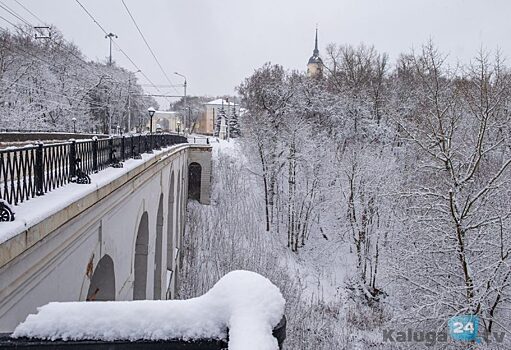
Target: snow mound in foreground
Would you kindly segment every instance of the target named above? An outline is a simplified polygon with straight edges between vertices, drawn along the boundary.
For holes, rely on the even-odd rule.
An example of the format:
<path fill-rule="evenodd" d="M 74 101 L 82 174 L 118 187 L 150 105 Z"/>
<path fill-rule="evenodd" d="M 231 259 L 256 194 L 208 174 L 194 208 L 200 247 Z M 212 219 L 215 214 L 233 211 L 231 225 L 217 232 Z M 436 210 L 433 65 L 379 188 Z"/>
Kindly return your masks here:
<path fill-rule="evenodd" d="M 13 331 L 12 337 L 27 337 L 53 340 L 57 339 L 72 340 L 81 340 L 85 339 L 110 341 L 115 340 L 157 340 L 180 339 L 188 340 L 199 339 L 225 339 L 229 328 L 229 350 L 278 350 L 277 340 L 272 335 L 272 331 L 283 316 L 285 301 L 279 289 L 265 277 L 253 272 L 239 270 L 230 272 L 219 280 L 207 293 L 199 297 L 185 300 L 82 302 L 53 302 L 38 308 L 38 313 L 31 315 Z"/>

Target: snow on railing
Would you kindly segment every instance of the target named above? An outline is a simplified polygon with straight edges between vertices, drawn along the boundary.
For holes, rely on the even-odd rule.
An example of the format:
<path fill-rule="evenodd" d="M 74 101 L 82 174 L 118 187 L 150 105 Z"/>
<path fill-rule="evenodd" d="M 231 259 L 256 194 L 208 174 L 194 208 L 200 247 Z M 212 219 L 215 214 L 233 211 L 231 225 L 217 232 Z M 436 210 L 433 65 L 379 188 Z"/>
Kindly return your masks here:
<path fill-rule="evenodd" d="M 195 341 L 203 339 L 224 340 L 228 338 L 228 350 L 279 350 L 279 343 L 273 335 L 273 330 L 283 318 L 285 302 L 279 289 L 266 278 L 256 273 L 242 270 L 230 272 L 219 280 L 212 289 L 202 296 L 186 300 L 163 300 L 88 302 L 53 302 L 39 308 L 37 314 L 29 315 L 25 321 L 19 325 L 12 334 L 13 338 L 27 337 L 48 340 L 65 340 L 70 341 L 91 340 L 116 342 L 120 340 L 139 341 L 167 341 L 179 339 L 189 341 Z"/>

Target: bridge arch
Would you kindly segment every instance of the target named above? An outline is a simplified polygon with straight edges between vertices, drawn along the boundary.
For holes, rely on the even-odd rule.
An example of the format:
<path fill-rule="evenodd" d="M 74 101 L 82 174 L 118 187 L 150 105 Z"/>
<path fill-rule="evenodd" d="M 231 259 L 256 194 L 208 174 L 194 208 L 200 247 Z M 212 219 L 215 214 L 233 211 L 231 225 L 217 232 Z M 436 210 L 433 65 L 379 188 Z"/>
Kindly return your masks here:
<path fill-rule="evenodd" d="M 201 197 L 201 187 L 202 167 L 199 163 L 195 162 L 191 162 L 188 167 L 188 198 L 200 201 Z"/>
<path fill-rule="evenodd" d="M 111 301 L 115 300 L 116 293 L 115 284 L 115 280 L 114 263 L 111 257 L 106 253 L 99 261 L 91 278 L 86 300 L 89 301 Z"/>
<path fill-rule="evenodd" d="M 164 221 L 163 210 L 163 203 L 164 195 L 160 193 L 160 198 L 158 208 L 156 224 L 156 232 L 155 251 L 154 274 L 154 287 L 153 294 L 154 300 L 159 300 L 162 296 L 162 262 L 163 228 Z"/>
<path fill-rule="evenodd" d="M 66 208 L 60 213 L 50 213 L 38 222 L 31 222 L 22 233 L 0 245 L 0 332 L 11 332 L 30 313 L 36 313 L 36 308 L 51 301 L 92 300 L 130 300 L 141 297 L 134 290 L 149 300 L 153 298 L 153 282 L 157 217 L 160 196 L 163 192 L 162 269 L 162 298 L 165 292 L 165 268 L 168 262 L 169 269 L 179 277 L 175 256 L 179 232 L 185 225 L 186 202 L 188 197 L 188 165 L 194 162 L 201 166 L 200 204 L 209 204 L 211 173 L 211 147 L 206 145 L 195 145 L 189 144 L 171 148 L 139 162 L 137 166 L 128 172 L 120 172 L 110 180 L 97 182 L 97 191 L 88 192 L 73 199 L 71 216 Z M 91 287 L 91 278 L 93 285 L 100 281 L 110 281 L 109 288 L 99 287 L 101 291 L 110 290 L 109 296 L 93 295 L 97 288 Z M 179 214 L 181 218 L 177 217 L 177 186 L 181 186 L 180 195 L 181 201 Z M 176 279 L 170 277 L 169 290 L 175 298 Z M 179 168 L 182 175 L 177 179 Z M 53 259 L 48 259 L 49 251 Z M 168 185 L 174 176 L 173 184 Z M 181 225 L 175 224 L 180 219 Z M 170 253 L 167 261 L 166 252 Z"/>
<path fill-rule="evenodd" d="M 141 218 L 138 228 L 135 246 L 134 273 L 133 298 L 135 300 L 141 300 L 146 299 L 147 281 L 148 256 L 149 236 L 148 213 L 144 212 Z"/>

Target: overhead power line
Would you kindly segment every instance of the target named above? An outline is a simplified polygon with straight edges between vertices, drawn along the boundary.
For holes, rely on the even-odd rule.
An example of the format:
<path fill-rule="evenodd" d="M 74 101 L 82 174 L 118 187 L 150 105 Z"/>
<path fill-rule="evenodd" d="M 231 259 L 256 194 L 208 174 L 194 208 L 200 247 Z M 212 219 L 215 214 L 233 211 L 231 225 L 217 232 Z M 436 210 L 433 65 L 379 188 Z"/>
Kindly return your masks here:
<path fill-rule="evenodd" d="M 94 17 L 80 2 L 81 1 L 75 0 L 80 6 L 94 22 L 104 33 L 105 35 L 109 34 L 107 32 L 101 25 Z"/>
<path fill-rule="evenodd" d="M 19 5 L 26 11 L 42 24 L 45 25 L 46 23 L 42 20 L 30 10 L 19 1 L 17 0 L 13 0 Z"/>
<path fill-rule="evenodd" d="M 162 93 L 159 89 L 152 81 L 138 66 L 131 58 L 120 46 L 112 37 L 112 41 L 117 48 L 131 63 L 137 70 L 139 70 L 142 75 L 151 85 L 155 87 L 158 92 Z M 108 35 L 108 33 L 105 29 L 84 6 L 79 0 L 75 0 L 86 13 L 101 30 L 102 30 L 105 35 Z M 171 101 L 167 98 L 167 102 L 171 103 Z"/>
<path fill-rule="evenodd" d="M 9 20 L 4 17 L 0 15 L 0 19 L 1 19 L 10 24 L 14 27 L 20 29 L 20 27 L 19 27 L 15 24 Z M 1 29 L 3 29 L 2 27 Z"/>
<path fill-rule="evenodd" d="M 168 82 L 176 92 L 177 93 L 179 93 L 175 87 L 173 86 L 174 84 L 170 79 L 169 77 L 163 68 L 157 57 L 145 37 L 141 30 L 132 14 L 124 0 L 121 0 L 127 12 L 134 24 L 147 47 L 160 69 L 164 75 Z"/>
<path fill-rule="evenodd" d="M 59 48 L 63 51 L 67 52 L 76 58 L 84 70 L 91 74 L 101 78 L 101 75 L 94 71 L 84 62 L 82 58 L 77 55 L 72 51 L 62 46 Z M 25 58 L 26 57 L 30 56 L 38 60 L 47 64 L 48 66 L 53 68 L 56 67 L 55 63 L 50 62 L 30 52 L 25 51 L 18 46 L 14 47 L 8 47 L 8 49 L 12 51 L 16 51 L 24 53 Z M 27 35 L 32 35 L 29 33 L 25 29 L 1 16 L 0 18 L 7 22 Z M 11 11 L 16 14 L 16 18 L 20 19 L 29 26 L 33 28 L 33 25 L 20 15 L 11 9 Z M 3 32 L 8 32 L 5 28 L 0 28 Z M 59 44 L 52 38 L 49 39 L 56 44 Z M 65 76 L 70 76 L 70 73 L 65 72 Z"/>
<path fill-rule="evenodd" d="M 79 56 L 72 50 L 68 49 L 64 46 L 62 46 L 57 42 L 55 38 L 50 37 L 49 40 L 55 44 L 59 45 L 61 50 L 69 54 L 77 59 L 77 63 L 87 72 L 92 75 L 97 77 L 98 79 L 102 79 L 105 74 L 101 74 L 92 68 L 85 62 L 83 58 Z M 29 52 L 24 51 L 19 48 L 16 48 L 21 51 L 47 64 L 51 67 L 55 67 L 55 64 L 49 62 L 40 58 L 33 54 Z M 14 13 L 16 17 L 31 27 L 35 27 L 31 23 L 18 13 L 11 8 L 10 10 Z M 30 13 L 42 23 L 44 23 L 44 21 L 25 6 L 23 6 L 20 2 L 16 0 L 17 3 Z M 2 17 L 6 21 L 26 34 L 31 35 L 25 29 L 13 23 Z M 119 84 L 126 85 L 130 84 L 123 81 L 119 81 L 110 75 L 106 75 L 112 80 Z M 64 72 L 65 75 L 70 76 L 70 73 Z"/>
<path fill-rule="evenodd" d="M 0 81 L 10 84 L 26 88 L 44 92 L 46 93 L 65 98 L 68 100 L 76 101 L 81 103 L 94 106 L 99 108 L 103 108 L 108 107 L 108 103 L 97 103 L 93 101 L 89 101 L 85 99 L 85 94 L 83 98 L 78 98 L 66 95 L 56 91 L 43 88 L 32 85 L 29 85 L 18 82 L 13 81 L 2 78 L 0 78 Z M 62 103 L 61 101 L 52 100 L 53 102 Z M 115 102 L 119 102 L 118 100 Z"/>
<path fill-rule="evenodd" d="M 29 26 L 32 26 L 30 22 L 29 22 L 22 17 L 20 16 L 13 10 L 2 1 L 0 1 L 0 7 L 17 19 Z"/>
<path fill-rule="evenodd" d="M 181 87 L 183 86 L 183 84 L 167 85 L 162 84 L 158 84 L 157 87 L 164 88 Z M 144 87 L 154 87 L 150 84 L 138 84 Z"/>
<path fill-rule="evenodd" d="M 63 46 L 60 46 L 62 50 L 68 53 L 77 59 L 79 64 L 86 71 L 92 75 L 94 75 L 101 79 L 107 77 L 111 79 L 111 81 L 121 85 L 128 85 L 123 81 L 119 81 L 109 75 L 100 74 L 89 66 L 83 59 L 71 50 L 67 49 Z M 33 58 L 42 62 L 53 68 L 56 67 L 55 63 L 50 62 L 30 52 L 25 51 L 20 47 L 10 47 L 15 51 L 21 52 L 24 56 Z M 21 15 L 11 8 L 7 7 L 7 8 L 0 6 L 2 8 L 7 12 L 19 20 L 31 27 L 35 27 Z M 36 88 L 37 90 L 63 97 L 67 99 L 82 102 L 86 102 L 81 99 L 74 98 L 48 89 Z M 0 15 L 0 19 L 2 19 L 29 36 L 30 34 L 23 28 Z M 42 23 L 45 23 L 39 17 L 18 1 L 15 1 L 35 18 Z M 89 106 L 96 106 L 96 108 L 102 108 L 106 107 L 106 104 L 98 104 L 91 101 L 88 101 Z M 131 58 L 119 47 L 121 51 L 130 61 L 134 66 L 138 68 Z M 160 92 L 161 92 L 147 76 L 140 71 L 149 82 Z M 61 103 L 50 99 L 46 99 L 50 102 L 58 104 Z M 9 82 L 18 86 L 23 86 L 23 84 L 13 82 Z M 56 44 L 60 44 L 53 38 L 49 39 Z M 86 9 L 82 6 L 89 16 L 93 16 Z M 0 28 L 4 32 L 9 33 L 5 28 Z M 102 29 L 102 26 L 94 19 L 94 20 Z M 66 76 L 71 74 L 64 72 Z M 30 87 L 25 85 L 24 87 Z"/>

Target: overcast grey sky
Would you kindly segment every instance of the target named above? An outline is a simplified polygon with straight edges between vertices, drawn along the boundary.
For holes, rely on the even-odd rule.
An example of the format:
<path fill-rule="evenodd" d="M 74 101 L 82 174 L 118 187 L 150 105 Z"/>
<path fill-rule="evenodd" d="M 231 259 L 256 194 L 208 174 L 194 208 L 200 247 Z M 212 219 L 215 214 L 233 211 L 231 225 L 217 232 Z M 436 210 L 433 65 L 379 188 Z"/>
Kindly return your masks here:
<path fill-rule="evenodd" d="M 209 95 L 232 94 L 236 86 L 255 69 L 269 61 L 281 64 L 290 69 L 305 70 L 307 61 L 312 52 L 315 26 L 319 24 L 320 54 L 328 43 L 351 44 L 356 45 L 362 42 L 374 45 L 380 51 L 387 52 L 393 61 L 400 52 L 407 52 L 433 38 L 442 51 L 449 54 L 452 61 L 458 58 L 466 63 L 482 46 L 494 51 L 498 46 L 507 58 L 511 56 L 510 29 L 511 1 L 505 0 L 231 0 L 125 0 L 135 18 L 160 61 L 174 83 L 182 83 L 182 79 L 172 73 L 177 71 L 187 76 L 189 86 L 188 93 L 192 95 Z M 67 39 L 77 44 L 88 58 L 104 60 L 108 53 L 108 43 L 104 35 L 74 0 L 18 0 L 45 21 L 55 25 L 62 31 Z M 119 36 L 118 43 L 155 84 L 168 84 L 144 44 L 120 0 L 79 0 L 105 28 Z M 1 0 L 35 25 L 37 21 L 26 12 L 13 0 Z M 118 64 L 130 70 L 136 69 L 115 49 L 113 55 Z M 8 26 L 1 20 L 2 27 Z M 141 78 L 140 83 L 148 83 Z"/>

